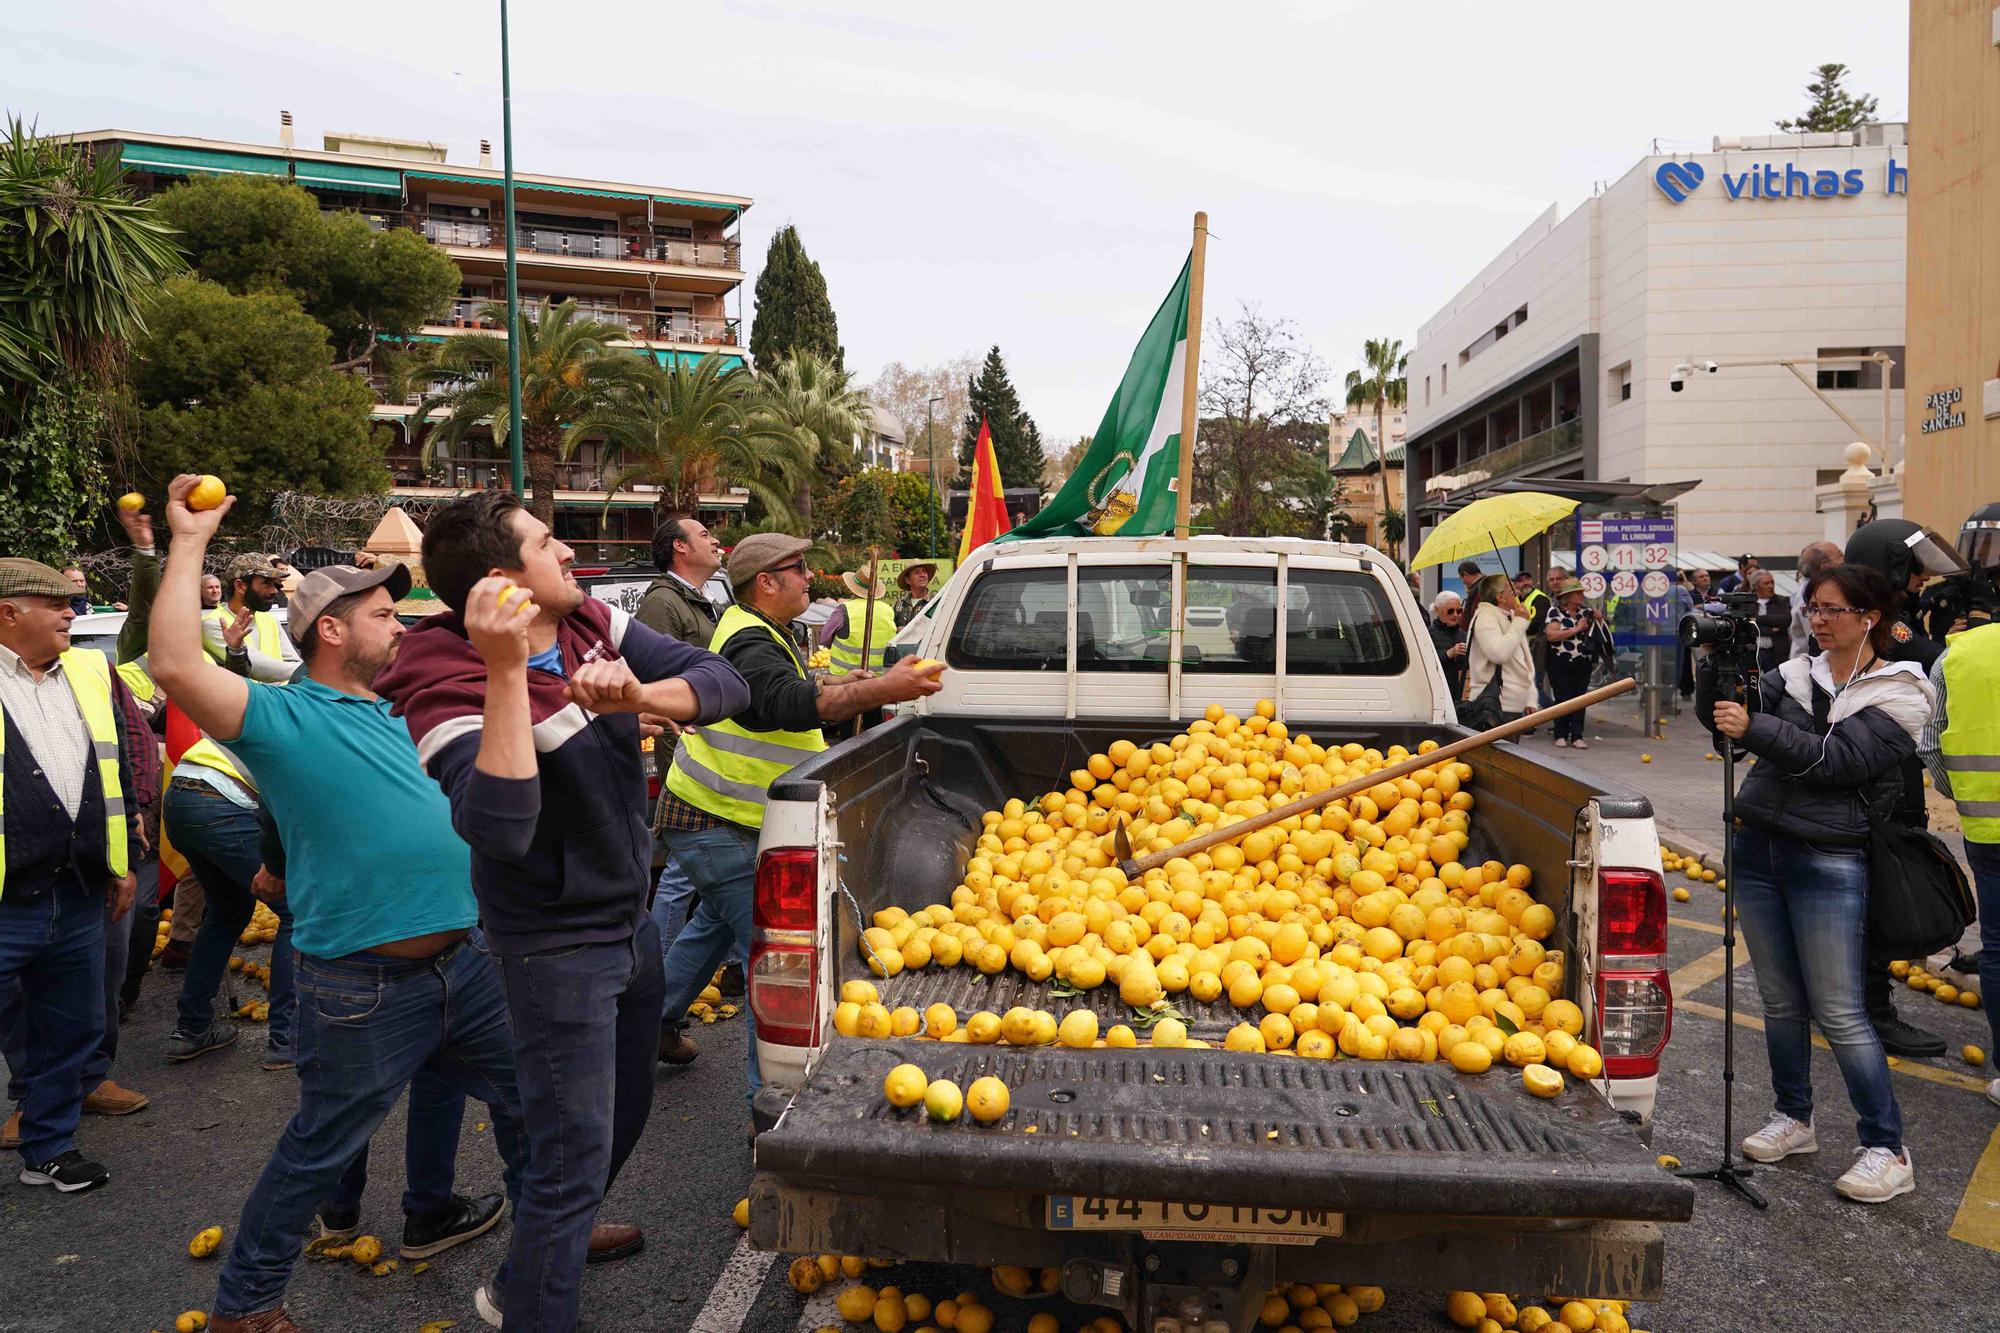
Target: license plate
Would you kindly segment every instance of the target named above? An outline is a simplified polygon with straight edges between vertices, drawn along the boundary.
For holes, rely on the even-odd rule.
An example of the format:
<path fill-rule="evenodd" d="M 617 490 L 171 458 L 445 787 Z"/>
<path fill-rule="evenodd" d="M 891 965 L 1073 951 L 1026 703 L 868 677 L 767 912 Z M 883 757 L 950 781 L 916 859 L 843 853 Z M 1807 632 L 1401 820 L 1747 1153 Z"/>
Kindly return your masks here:
<path fill-rule="evenodd" d="M 1047 1225 L 1050 1230 L 1096 1230 L 1137 1231 L 1154 1240 L 1234 1241 L 1240 1243 L 1314 1244 L 1321 1238 L 1343 1235 L 1344 1214 L 1323 1210 L 1113 1199 L 1091 1196 L 1054 1195 L 1047 1199 Z"/>

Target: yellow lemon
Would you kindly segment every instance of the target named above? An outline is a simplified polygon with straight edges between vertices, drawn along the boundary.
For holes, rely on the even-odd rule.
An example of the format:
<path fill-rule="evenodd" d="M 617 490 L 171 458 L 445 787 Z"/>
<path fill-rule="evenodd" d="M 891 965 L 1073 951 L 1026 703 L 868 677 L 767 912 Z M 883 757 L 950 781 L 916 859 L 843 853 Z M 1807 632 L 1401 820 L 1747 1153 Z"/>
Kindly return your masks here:
<path fill-rule="evenodd" d="M 1542 1039 L 1532 1032 L 1518 1031 L 1504 1041 L 1502 1053 L 1504 1060 L 1517 1067 L 1525 1067 L 1542 1063 L 1547 1056 Z"/>
<path fill-rule="evenodd" d="M 1454 1068 L 1462 1073 L 1471 1074 L 1483 1073 L 1491 1067 L 1493 1056 L 1484 1044 L 1468 1039 L 1450 1048 L 1447 1057 Z"/>
<path fill-rule="evenodd" d="M 1266 1048 L 1265 1040 L 1259 1028 L 1245 1022 L 1238 1024 L 1227 1033 L 1224 1045 L 1227 1050 L 1243 1052 L 1262 1053 Z"/>
<path fill-rule="evenodd" d="M 996 1077 L 988 1075 L 974 1081 L 967 1091 L 967 1107 L 974 1119 L 982 1123 L 992 1123 L 1003 1117 L 1009 1109 L 1009 1092 L 1003 1081 Z"/>
<path fill-rule="evenodd" d="M 856 979 L 843 984 L 840 991 L 840 1001 L 851 1002 L 858 1006 L 880 1002 L 880 996 L 877 988 L 871 981 Z"/>
<path fill-rule="evenodd" d="M 1104 1041 L 1106 1047 L 1112 1049 L 1132 1049 L 1137 1047 L 1137 1036 L 1129 1025 L 1117 1024 L 1105 1032 Z"/>
<path fill-rule="evenodd" d="M 1961 1057 L 1966 1064 L 1977 1067 L 1985 1062 L 1985 1053 L 1978 1045 L 1967 1045 L 1962 1048 Z"/>
<path fill-rule="evenodd" d="M 223 1228 L 219 1226 L 210 1226 L 199 1231 L 191 1238 L 188 1248 L 190 1256 L 198 1259 L 210 1257 L 216 1252 L 223 1237 Z"/>
<path fill-rule="evenodd" d="M 221 504 L 227 495 L 226 487 L 220 478 L 211 474 L 202 474 L 184 499 L 189 510 L 200 511 L 212 510 Z"/>
<path fill-rule="evenodd" d="M 1557 1319 L 1567 1329 L 1574 1333 L 1589 1333 L 1596 1328 L 1596 1313 L 1591 1307 L 1580 1301 L 1568 1301 L 1563 1304 L 1558 1312 Z"/>
<path fill-rule="evenodd" d="M 968 1041 L 974 1044 L 993 1044 L 1000 1039 L 1002 1027 L 1002 1019 L 989 1011 L 978 1011 L 966 1021 L 965 1029 Z"/>
<path fill-rule="evenodd" d="M 1487 1317 L 1485 1302 L 1478 1293 L 1467 1291 L 1453 1291 L 1447 1296 L 1446 1317 L 1456 1326 L 1467 1329 L 1475 1329 L 1480 1320 Z"/>
<path fill-rule="evenodd" d="M 1566 1063 L 1569 1073 L 1580 1080 L 1591 1081 L 1599 1077 L 1603 1071 L 1603 1061 L 1599 1052 L 1590 1045 L 1578 1043 L 1569 1052 Z"/>
<path fill-rule="evenodd" d="M 1088 1049 L 1096 1042 L 1098 1031 L 1098 1021 L 1095 1014 L 1087 1010 L 1075 1010 L 1062 1019 L 1058 1029 L 1057 1039 L 1062 1046 L 1074 1049 Z"/>
<path fill-rule="evenodd" d="M 949 1080 L 939 1079 L 929 1083 L 923 1097 L 926 1114 L 933 1123 L 946 1124 L 956 1121 L 964 1108 L 964 1098 L 957 1086 Z"/>
<path fill-rule="evenodd" d="M 1583 1013 L 1575 1003 L 1562 999 L 1549 1001 L 1541 1016 L 1545 1029 L 1552 1030 L 1559 1029 L 1574 1037 L 1580 1036 L 1583 1025 Z"/>
<path fill-rule="evenodd" d="M 924 1012 L 925 1034 L 931 1038 L 940 1040 L 952 1034 L 957 1028 L 957 1017 L 951 1006 L 942 1002 L 931 1004 Z"/>
<path fill-rule="evenodd" d="M 912 1108 L 924 1100 L 929 1081 L 924 1071 L 916 1065 L 905 1063 L 896 1066 L 889 1071 L 884 1080 L 884 1095 L 891 1104 L 900 1109 Z"/>
<path fill-rule="evenodd" d="M 869 1039 L 882 1039 L 892 1035 L 892 1020 L 889 1011 L 877 1002 L 861 1005 L 856 1024 L 856 1036 Z"/>
<path fill-rule="evenodd" d="M 1522 1084 L 1524 1089 L 1532 1095 L 1543 1098 L 1554 1098 L 1563 1091 L 1564 1081 L 1561 1074 L 1544 1064 L 1530 1064 L 1522 1070 Z"/>
<path fill-rule="evenodd" d="M 137 492 L 128 492 L 120 497 L 116 504 L 122 511 L 135 513 L 144 509 L 146 501 L 144 496 Z"/>
<path fill-rule="evenodd" d="M 1691 896 L 1689 891 L 1684 887 L 1676 887 L 1672 891 L 1672 896 L 1674 901 L 1682 903 L 1690 902 Z"/>
<path fill-rule="evenodd" d="M 732 1211 L 732 1219 L 739 1228 L 747 1229 L 749 1222 L 749 1201 L 746 1196 L 738 1202 Z"/>
<path fill-rule="evenodd" d="M 836 1307 L 842 1318 L 851 1323 L 858 1323 L 871 1319 L 878 1300 L 876 1289 L 857 1284 L 843 1288 L 836 1298 Z"/>
<path fill-rule="evenodd" d="M 1151 1044 L 1156 1047 L 1166 1049 L 1176 1049 L 1185 1047 L 1188 1041 L 1186 1026 L 1180 1019 L 1166 1018 L 1160 1020 L 1153 1025 L 1151 1031 Z"/>

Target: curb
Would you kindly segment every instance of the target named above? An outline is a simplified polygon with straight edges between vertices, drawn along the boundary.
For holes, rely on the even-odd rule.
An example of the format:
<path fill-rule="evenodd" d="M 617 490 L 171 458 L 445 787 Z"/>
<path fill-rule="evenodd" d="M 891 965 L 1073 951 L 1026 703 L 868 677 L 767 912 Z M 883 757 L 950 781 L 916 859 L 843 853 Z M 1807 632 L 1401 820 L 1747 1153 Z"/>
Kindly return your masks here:
<path fill-rule="evenodd" d="M 1661 847 L 1678 856 L 1698 862 L 1702 868 L 1716 871 L 1719 876 L 1724 868 L 1724 858 L 1721 852 L 1704 843 L 1689 839 L 1676 833 L 1663 831 L 1658 835 Z"/>

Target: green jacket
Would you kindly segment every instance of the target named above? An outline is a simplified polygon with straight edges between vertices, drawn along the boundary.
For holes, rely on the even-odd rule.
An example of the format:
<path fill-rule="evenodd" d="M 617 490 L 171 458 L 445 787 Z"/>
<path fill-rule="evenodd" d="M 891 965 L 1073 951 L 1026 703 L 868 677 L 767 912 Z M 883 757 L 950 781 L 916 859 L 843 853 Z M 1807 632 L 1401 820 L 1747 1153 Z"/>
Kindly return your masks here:
<path fill-rule="evenodd" d="M 700 591 L 691 589 L 678 577 L 663 573 L 649 585 L 635 614 L 636 619 L 647 627 L 694 647 L 707 648 L 722 613 Z"/>

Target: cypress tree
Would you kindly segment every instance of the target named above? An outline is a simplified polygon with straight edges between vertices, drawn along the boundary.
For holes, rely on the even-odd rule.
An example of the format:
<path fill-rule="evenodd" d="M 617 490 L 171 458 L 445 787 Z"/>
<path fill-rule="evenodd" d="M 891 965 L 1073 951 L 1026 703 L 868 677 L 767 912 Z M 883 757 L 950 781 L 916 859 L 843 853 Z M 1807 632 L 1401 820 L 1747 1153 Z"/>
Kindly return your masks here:
<path fill-rule="evenodd" d="M 820 267 L 808 257 L 794 227 L 788 224 L 773 236 L 755 288 L 756 307 L 748 348 L 757 365 L 768 366 L 799 351 L 810 352 L 832 362 L 836 369 L 844 369 L 844 349 L 840 344 L 836 318 Z"/>
<path fill-rule="evenodd" d="M 1021 406 L 997 345 L 989 350 L 979 374 L 970 382 L 968 411 L 963 426 L 960 453 L 961 472 L 968 480 L 982 416 L 987 420 L 1004 488 L 1041 487 L 1046 462 L 1038 427 Z"/>

